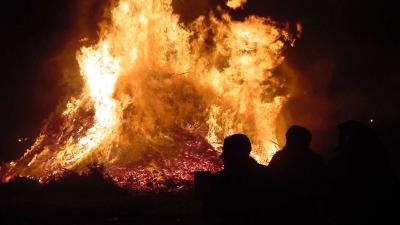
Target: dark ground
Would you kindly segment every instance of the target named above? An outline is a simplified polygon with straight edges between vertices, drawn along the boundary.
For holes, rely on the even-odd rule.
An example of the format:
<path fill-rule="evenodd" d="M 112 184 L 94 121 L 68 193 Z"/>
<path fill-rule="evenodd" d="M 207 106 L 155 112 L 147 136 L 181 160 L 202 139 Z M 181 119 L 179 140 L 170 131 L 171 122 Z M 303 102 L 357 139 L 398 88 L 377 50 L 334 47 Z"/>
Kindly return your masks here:
<path fill-rule="evenodd" d="M 94 172 L 89 175 L 79 176 L 73 173 L 67 175 L 60 180 L 44 185 L 30 179 L 19 178 L 7 184 L 0 184 L 0 224 L 16 225 L 23 224 L 36 224 L 87 225 L 94 224 L 98 225 L 107 224 L 202 224 L 201 213 L 202 201 L 197 198 L 192 190 L 180 192 L 149 192 L 129 191 L 118 187 L 108 179 L 104 179 L 101 173 Z"/>
<path fill-rule="evenodd" d="M 201 190 L 206 190 L 203 182 L 202 189 L 197 189 L 193 186 L 189 185 L 185 191 L 176 192 L 158 191 L 136 191 L 123 189 L 114 184 L 98 167 L 93 167 L 87 174 L 79 175 L 73 172 L 66 172 L 62 177 L 42 185 L 38 181 L 25 178 L 18 178 L 6 184 L 0 184 L 0 224 L 11 225 L 48 225 L 52 224 L 69 225 L 123 225 L 127 224 L 154 225 L 183 225 L 224 224 L 205 218 L 202 212 L 204 200 Z M 398 201 L 400 197 L 398 192 L 400 185 L 398 181 L 392 185 L 383 187 L 375 182 L 374 187 L 379 187 L 378 190 L 388 190 L 388 193 L 373 191 L 371 195 L 362 195 L 363 202 L 370 203 L 374 197 L 383 198 L 380 202 L 387 203 L 376 207 L 385 209 L 383 214 L 388 217 L 379 218 L 379 221 L 387 221 L 382 224 L 398 224 Z M 279 190 L 269 192 L 267 188 L 261 197 L 251 200 L 251 204 L 260 204 L 263 215 L 268 215 L 255 224 L 286 224 L 284 218 L 292 217 L 296 220 L 296 215 L 285 211 L 277 217 L 273 213 L 275 209 L 271 202 L 281 202 L 274 194 L 282 197 Z M 322 207 L 320 225 L 341 224 L 333 222 L 322 216 L 327 215 L 332 216 L 334 211 L 325 211 L 331 208 Z M 274 216 L 275 220 L 269 221 L 267 216 Z M 361 209 L 353 209 L 349 212 L 360 212 Z M 387 194 L 392 197 L 389 200 L 385 198 Z M 329 195 L 322 199 L 330 199 Z M 364 189 L 371 189 L 365 186 Z M 236 195 L 231 198 L 236 199 Z"/>
<path fill-rule="evenodd" d="M 18 199 L 13 199 L 12 202 L 3 201 L 1 209 L 2 218 L 0 221 L 3 224 L 40 224 L 85 225 L 94 224 L 98 225 L 105 224 L 173 224 L 203 224 L 200 212 L 201 206 L 201 202 L 195 200 L 194 194 L 190 192 L 170 193 L 160 193 L 156 194 L 152 193 L 127 193 L 124 198 L 115 199 L 107 197 L 109 191 L 102 196 L 94 198 L 80 195 L 76 196 L 72 196 L 68 193 L 59 193 L 55 196 L 50 194 L 46 194 L 46 198 L 52 197 L 52 200 L 46 199 L 46 200 L 29 197 Z M 68 197 L 59 197 L 60 194 L 67 194 Z M 27 192 L 33 194 L 38 194 L 34 192 Z"/>

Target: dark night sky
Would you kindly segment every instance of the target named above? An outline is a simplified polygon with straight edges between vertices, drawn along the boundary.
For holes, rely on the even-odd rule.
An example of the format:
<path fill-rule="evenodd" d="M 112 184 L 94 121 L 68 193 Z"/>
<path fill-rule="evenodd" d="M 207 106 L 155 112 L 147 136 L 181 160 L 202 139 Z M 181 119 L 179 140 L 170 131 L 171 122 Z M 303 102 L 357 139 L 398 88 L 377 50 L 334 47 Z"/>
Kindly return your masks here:
<path fill-rule="evenodd" d="M 286 63 L 298 78 L 296 95 L 285 109 L 285 114 L 290 115 L 292 122 L 305 125 L 313 131 L 315 138 L 315 148 L 328 149 L 330 144 L 334 144 L 335 124 L 351 118 L 366 121 L 370 118 L 374 118 L 376 128 L 389 148 L 393 162 L 400 162 L 400 155 L 395 144 L 400 132 L 396 129 L 399 125 L 398 114 L 400 106 L 397 96 L 400 92 L 399 61 L 399 45 L 397 11 L 395 4 L 382 1 L 330 0 L 321 1 L 305 0 L 300 1 L 288 0 L 248 0 L 248 4 L 242 12 L 236 13 L 237 18 L 249 14 L 269 16 L 281 22 L 302 23 L 304 28 L 302 38 L 297 42 L 295 47 L 286 51 Z M 95 41 L 96 35 L 96 24 L 100 20 L 105 0 L 89 0 L 85 1 L 73 0 L 21 0 L 2 2 L 0 18 L 1 28 L 1 95 L 3 100 L 1 113 L 2 123 L 0 149 L 0 161 L 14 159 L 21 155 L 37 135 L 44 121 L 62 99 L 77 89 L 64 81 L 65 67 L 70 67 L 70 73 L 77 72 L 77 65 L 74 59 L 75 52 L 80 45 L 79 41 L 83 36 Z M 20 143 L 16 141 L 20 137 L 29 137 L 28 141 Z M 190 19 L 192 15 L 188 14 L 189 10 L 183 16 Z M 183 2 L 182 0 L 176 0 L 178 6 Z"/>

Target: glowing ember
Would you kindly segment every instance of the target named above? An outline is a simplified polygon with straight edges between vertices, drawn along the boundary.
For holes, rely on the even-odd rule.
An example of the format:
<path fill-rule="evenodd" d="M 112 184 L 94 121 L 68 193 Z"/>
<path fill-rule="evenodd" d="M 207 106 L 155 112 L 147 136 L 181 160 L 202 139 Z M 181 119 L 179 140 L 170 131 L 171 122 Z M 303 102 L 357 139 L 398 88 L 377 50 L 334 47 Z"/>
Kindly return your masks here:
<path fill-rule="evenodd" d="M 243 21 L 235 21 L 226 13 L 221 10 L 200 17 L 187 26 L 180 23 L 178 15 L 173 14 L 170 0 L 121 0 L 112 11 L 112 22 L 102 28 L 99 42 L 93 46 L 81 48 L 77 55 L 82 77 L 85 84 L 80 97 L 71 99 L 63 112 L 51 117 L 34 144 L 19 160 L 10 163 L 1 173 L 4 181 L 16 176 L 28 176 L 45 181 L 50 176 L 60 174 L 66 169 L 84 171 L 88 165 L 95 163 L 104 165 L 106 172 L 120 185 L 129 188 L 142 189 L 162 188 L 168 180 L 174 181 L 191 180 L 193 171 L 200 170 L 217 171 L 221 166 L 218 155 L 223 137 L 240 131 L 249 135 L 254 145 L 254 157 L 260 162 L 266 163 L 277 150 L 275 129 L 276 119 L 288 96 L 277 94 L 282 85 L 274 79 L 272 71 L 283 59 L 281 52 L 286 44 L 292 44 L 294 39 L 284 28 L 280 28 L 271 20 L 252 15 Z M 240 8 L 246 1 L 227 1 L 230 8 Z"/>
<path fill-rule="evenodd" d="M 227 6 L 233 9 L 237 9 L 238 8 L 243 7 L 243 5 L 248 1 L 246 0 L 228 0 L 226 3 Z"/>

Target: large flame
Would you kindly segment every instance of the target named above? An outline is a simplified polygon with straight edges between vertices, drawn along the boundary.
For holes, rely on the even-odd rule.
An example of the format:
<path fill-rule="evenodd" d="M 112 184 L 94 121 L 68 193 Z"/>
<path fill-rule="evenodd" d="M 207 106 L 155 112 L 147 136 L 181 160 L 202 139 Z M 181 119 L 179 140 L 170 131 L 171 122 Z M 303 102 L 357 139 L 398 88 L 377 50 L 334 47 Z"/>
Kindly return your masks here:
<path fill-rule="evenodd" d="M 242 21 L 235 21 L 221 9 L 199 17 L 189 25 L 182 24 L 170 5 L 173 0 L 121 0 L 112 10 L 112 21 L 101 30 L 99 43 L 89 47 L 82 47 L 77 55 L 81 74 L 85 84 L 80 97 L 71 99 L 62 113 L 49 120 L 34 144 L 18 161 L 11 162 L 5 177 L 26 176 L 44 180 L 50 176 L 60 174 L 65 169 L 82 171 L 92 163 L 102 164 L 115 180 L 123 185 L 134 181 L 138 185 L 144 185 L 151 176 L 152 181 L 171 179 L 189 179 L 194 170 L 219 170 L 218 154 L 224 137 L 237 132 L 249 134 L 253 144 L 253 155 L 259 162 L 267 163 L 276 150 L 276 119 L 288 96 L 277 94 L 282 85 L 274 79 L 272 72 L 283 60 L 281 53 L 286 44 L 291 44 L 293 39 L 287 31 L 269 19 L 251 16 Z M 239 7 L 246 1 L 227 1 L 229 7 Z"/>

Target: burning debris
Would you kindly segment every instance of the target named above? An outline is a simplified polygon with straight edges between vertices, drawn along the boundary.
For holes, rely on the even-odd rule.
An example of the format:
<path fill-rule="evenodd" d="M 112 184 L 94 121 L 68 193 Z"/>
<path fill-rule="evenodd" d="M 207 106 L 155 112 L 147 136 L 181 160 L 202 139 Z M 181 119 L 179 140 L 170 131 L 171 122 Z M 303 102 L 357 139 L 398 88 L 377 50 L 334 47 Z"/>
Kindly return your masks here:
<path fill-rule="evenodd" d="M 189 25 L 183 25 L 171 7 L 172 0 L 121 0 L 111 11 L 111 22 L 101 26 L 99 42 L 93 45 L 83 47 L 76 53 L 84 86 L 80 98 L 71 98 L 63 111 L 55 114 L 50 118 L 33 145 L 20 159 L 10 163 L 1 171 L 3 182 L 18 176 L 35 178 L 45 182 L 50 177 L 60 174 L 66 169 L 81 172 L 94 163 L 104 165 L 104 170 L 122 187 L 137 189 L 155 189 L 165 187 L 167 181 L 173 181 L 177 188 L 192 180 L 192 173 L 197 170 L 217 171 L 222 167 L 218 157 L 223 137 L 240 131 L 251 136 L 254 148 L 254 157 L 258 162 L 267 163 L 276 151 L 276 119 L 289 94 L 280 91 L 284 85 L 278 81 L 272 72 L 283 60 L 282 51 L 287 45 L 293 44 L 295 36 L 289 33 L 287 26 L 281 26 L 268 18 L 250 16 L 243 21 L 235 21 L 221 8 L 199 17 Z M 234 9 L 241 7 L 247 1 L 227 1 L 227 6 Z"/>

